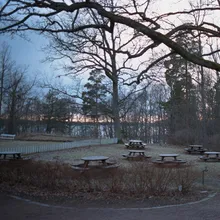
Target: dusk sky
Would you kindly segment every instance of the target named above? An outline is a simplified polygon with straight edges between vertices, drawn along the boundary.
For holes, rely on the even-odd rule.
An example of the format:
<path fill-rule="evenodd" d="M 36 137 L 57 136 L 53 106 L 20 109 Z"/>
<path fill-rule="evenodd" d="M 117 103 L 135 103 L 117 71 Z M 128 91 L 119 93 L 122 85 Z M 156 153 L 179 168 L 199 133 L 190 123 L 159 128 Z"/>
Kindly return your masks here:
<path fill-rule="evenodd" d="M 26 32 L 27 36 L 30 38 L 31 42 L 28 42 L 23 39 L 19 37 L 14 37 L 13 39 L 8 35 L 0 35 L 0 42 L 1 44 L 4 40 L 5 41 L 11 46 L 11 51 L 13 60 L 15 60 L 17 64 L 25 65 L 29 66 L 29 69 L 30 73 L 34 73 L 39 72 L 46 73 L 51 74 L 49 73 L 54 73 L 54 70 L 50 63 L 42 63 L 41 60 L 45 57 L 44 52 L 41 51 L 41 48 L 46 45 L 47 41 L 44 37 L 32 32 Z M 155 3 L 155 7 L 158 10 L 157 0 Z M 180 3 L 179 0 L 172 0 L 173 2 L 177 1 L 179 6 Z M 171 4 L 168 9 L 171 10 L 172 6 Z M 57 72 L 58 76 L 59 72 Z"/>
<path fill-rule="evenodd" d="M 44 37 L 37 34 L 28 32 L 27 35 L 30 39 L 30 42 L 20 37 L 16 36 L 12 38 L 10 35 L 1 35 L 0 38 L 0 44 L 5 41 L 11 48 L 11 52 L 12 60 L 16 61 L 16 64 L 19 65 L 24 66 L 28 66 L 28 72 L 31 77 L 32 73 L 34 76 L 40 72 L 43 75 L 48 74 L 50 75 L 54 73 L 54 67 L 49 63 L 42 63 L 42 60 L 45 56 L 44 52 L 42 51 L 42 47 L 46 45 L 47 41 Z M 57 70 L 57 74 L 59 73 Z"/>
<path fill-rule="evenodd" d="M 11 49 L 12 59 L 15 60 L 18 65 L 25 65 L 29 67 L 28 71 L 30 75 L 35 75 L 35 74 L 40 72 L 44 76 L 48 75 L 53 76 L 59 75 L 65 73 L 60 71 L 55 71 L 55 66 L 54 64 L 46 63 L 42 63 L 42 59 L 44 59 L 45 55 L 43 51 L 40 49 L 47 44 L 47 39 L 42 36 L 32 32 L 27 32 L 27 36 L 30 38 L 31 42 L 29 42 L 21 38 L 16 36 L 12 39 L 9 35 L 0 35 L 0 44 L 4 41 L 8 43 L 11 47 Z M 154 10 L 152 11 L 164 11 L 162 12 L 171 11 L 175 11 L 179 9 L 183 10 L 185 6 L 185 9 L 188 5 L 188 0 L 169 0 L 169 2 L 173 2 L 173 4 L 163 4 L 163 7 L 161 7 L 161 1 L 156 1 L 153 5 Z M 180 22 L 178 19 L 174 21 Z M 166 1 L 162 1 L 163 3 Z"/>

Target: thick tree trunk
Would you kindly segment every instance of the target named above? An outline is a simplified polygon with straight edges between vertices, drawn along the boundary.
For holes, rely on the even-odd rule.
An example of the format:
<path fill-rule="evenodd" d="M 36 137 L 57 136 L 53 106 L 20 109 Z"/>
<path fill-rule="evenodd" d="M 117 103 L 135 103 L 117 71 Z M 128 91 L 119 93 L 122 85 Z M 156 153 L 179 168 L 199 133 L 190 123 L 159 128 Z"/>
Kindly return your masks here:
<path fill-rule="evenodd" d="M 205 94 L 205 88 L 204 71 L 202 66 L 201 68 L 201 93 L 202 109 L 202 137 L 203 145 L 206 145 L 207 143 L 207 138 L 208 140 L 207 133 L 207 127 L 206 129 L 207 121 L 206 109 Z"/>
<path fill-rule="evenodd" d="M 118 137 L 118 142 L 120 142 L 122 137 L 121 136 L 120 118 L 119 115 L 119 105 L 118 88 L 118 80 L 114 80 L 113 83 L 113 111 L 114 127 L 114 135 L 117 139 Z"/>
<path fill-rule="evenodd" d="M 2 107 L 3 93 L 4 78 L 4 68 L 2 67 L 1 79 L 0 88 L 0 117 L 2 113 Z"/>
<path fill-rule="evenodd" d="M 200 67 L 201 81 L 201 93 L 202 109 L 202 137 L 203 145 L 206 146 L 207 144 L 208 139 L 207 134 L 207 122 L 206 107 L 205 90 L 205 81 L 204 70 L 203 66 Z M 199 33 L 199 51 L 201 55 L 202 53 L 202 48 L 203 50 L 202 46 L 201 37 Z"/>
<path fill-rule="evenodd" d="M 13 94 L 12 99 L 11 106 L 9 115 L 8 128 L 8 133 L 11 134 L 16 134 L 16 126 L 15 111 L 15 106 L 16 104 L 15 97 Z"/>

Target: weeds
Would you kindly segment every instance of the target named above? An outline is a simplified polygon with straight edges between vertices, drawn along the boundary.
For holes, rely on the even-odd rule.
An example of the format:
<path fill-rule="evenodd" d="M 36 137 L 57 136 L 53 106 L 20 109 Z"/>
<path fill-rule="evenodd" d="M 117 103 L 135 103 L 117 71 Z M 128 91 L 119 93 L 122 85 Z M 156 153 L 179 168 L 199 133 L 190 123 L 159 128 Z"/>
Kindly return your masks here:
<path fill-rule="evenodd" d="M 174 194 L 178 192 L 178 186 L 182 186 L 182 193 L 187 193 L 192 189 L 194 182 L 197 177 L 196 172 L 191 167 L 181 168 L 160 168 L 154 167 L 147 163 L 132 163 L 131 167 L 123 168 L 119 168 L 112 170 L 92 170 L 82 173 L 75 171 L 68 165 L 64 164 L 48 162 L 31 161 L 27 164 L 20 165 L 9 163 L 1 164 L 0 169 L 0 183 L 8 184 L 11 186 L 21 185 L 27 187 L 35 188 L 39 190 L 47 190 L 48 192 L 52 192 L 56 191 L 74 194 L 81 193 L 100 193 L 104 195 L 115 194 L 126 196 L 147 197 L 154 195 L 161 196 Z"/>

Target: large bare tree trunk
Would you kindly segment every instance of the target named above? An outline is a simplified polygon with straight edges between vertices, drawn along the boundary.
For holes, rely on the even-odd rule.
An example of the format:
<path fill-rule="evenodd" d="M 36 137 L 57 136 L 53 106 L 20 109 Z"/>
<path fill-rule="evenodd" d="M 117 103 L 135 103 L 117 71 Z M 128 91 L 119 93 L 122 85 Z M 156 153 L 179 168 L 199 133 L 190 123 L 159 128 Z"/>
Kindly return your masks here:
<path fill-rule="evenodd" d="M 12 96 L 10 111 L 8 121 L 8 133 L 11 134 L 15 134 L 16 132 L 16 120 L 15 116 L 16 112 L 16 98 L 15 96 L 16 94 L 17 93 L 13 92 Z"/>
<path fill-rule="evenodd" d="M 117 79 L 113 81 L 113 104 L 112 108 L 113 106 L 113 111 L 114 125 L 115 137 L 118 138 L 118 142 L 122 141 L 121 140 L 121 131 L 120 124 L 119 109 L 119 105 L 118 88 L 118 81 Z M 117 78 L 116 76 L 115 78 Z"/>
<path fill-rule="evenodd" d="M 6 75 L 8 68 L 12 67 L 12 63 L 10 63 L 10 53 L 9 46 L 7 44 L 3 43 L 1 46 L 2 48 L 0 52 L 0 117 L 2 113 L 2 108 L 4 92 L 4 88 Z"/>

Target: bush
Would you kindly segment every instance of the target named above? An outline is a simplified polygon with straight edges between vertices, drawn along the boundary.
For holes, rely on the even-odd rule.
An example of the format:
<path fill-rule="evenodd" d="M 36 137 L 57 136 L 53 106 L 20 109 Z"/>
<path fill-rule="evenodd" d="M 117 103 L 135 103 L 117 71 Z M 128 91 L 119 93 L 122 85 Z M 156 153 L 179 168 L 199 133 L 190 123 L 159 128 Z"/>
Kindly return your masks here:
<path fill-rule="evenodd" d="M 197 176 L 195 172 L 190 167 L 182 168 L 159 168 L 151 166 L 147 163 L 134 162 L 130 167 L 125 168 L 121 168 L 105 171 L 107 170 L 99 169 L 91 170 L 81 173 L 73 170 L 69 165 L 49 162 L 30 162 L 29 164 L 18 166 L 9 163 L 0 165 L 0 183 L 6 183 L 12 186 L 25 186 L 40 190 L 45 190 L 49 192 L 62 192 L 74 194 L 79 193 L 99 193 L 103 195 L 117 194 L 121 196 L 125 196 L 146 197 L 154 195 L 158 196 L 167 195 L 172 195 L 178 192 L 178 186 L 182 185 L 182 193 L 186 193 L 190 191 L 193 186 L 194 181 Z"/>

